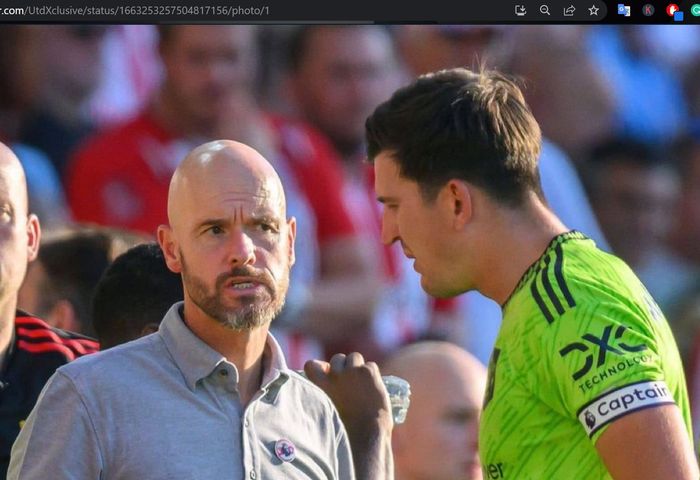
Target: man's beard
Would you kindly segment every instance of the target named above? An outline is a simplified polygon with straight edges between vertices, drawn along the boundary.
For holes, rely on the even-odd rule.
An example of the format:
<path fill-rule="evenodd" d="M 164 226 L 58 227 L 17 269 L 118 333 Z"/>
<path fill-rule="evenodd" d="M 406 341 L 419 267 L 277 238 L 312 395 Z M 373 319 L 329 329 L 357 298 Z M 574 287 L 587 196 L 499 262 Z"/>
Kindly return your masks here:
<path fill-rule="evenodd" d="M 270 323 L 282 310 L 289 284 L 289 267 L 276 284 L 269 276 L 250 267 L 239 267 L 217 277 L 215 284 L 215 291 L 210 293 L 204 281 L 189 272 L 184 257 L 180 252 L 183 282 L 186 290 L 193 302 L 198 307 L 206 314 L 227 328 L 238 331 L 249 331 Z M 240 305 L 236 307 L 226 307 L 222 301 L 223 296 L 226 282 L 232 277 L 246 277 L 258 281 L 266 290 L 268 295 L 263 298 L 258 294 L 238 297 Z"/>

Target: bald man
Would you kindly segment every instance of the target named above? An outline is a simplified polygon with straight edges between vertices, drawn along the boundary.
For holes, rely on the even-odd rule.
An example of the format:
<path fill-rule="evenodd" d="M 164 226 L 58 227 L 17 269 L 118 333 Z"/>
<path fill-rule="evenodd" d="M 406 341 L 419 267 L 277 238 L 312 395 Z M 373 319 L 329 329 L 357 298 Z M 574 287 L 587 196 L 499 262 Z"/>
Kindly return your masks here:
<path fill-rule="evenodd" d="M 478 421 L 486 383 L 486 372 L 484 366 L 469 353 L 451 343 L 430 341 L 417 343 L 401 348 L 389 358 L 382 369 L 384 373 L 397 375 L 408 380 L 411 386 L 411 405 L 405 422 L 393 430 L 393 449 L 397 480 L 481 480 L 481 468 L 477 449 L 478 439 Z"/>
<path fill-rule="evenodd" d="M 338 412 L 327 395 L 308 380 L 288 369 L 280 347 L 267 329 L 283 305 L 294 258 L 295 219 L 286 217 L 284 192 L 278 174 L 258 152 L 242 144 L 228 141 L 215 141 L 196 148 L 182 161 L 172 178 L 168 200 L 169 224 L 158 227 L 158 240 L 170 269 L 181 274 L 185 301 L 177 303 L 166 313 L 158 332 L 66 366 L 53 376 L 14 446 L 9 479 L 136 479 L 355 479 L 348 437 Z M 308 368 L 309 376 L 326 385 L 337 385 L 342 372 L 354 372 L 380 384 L 378 370 L 355 356 L 337 358 L 329 365 L 318 361 Z M 391 411 L 384 393 L 378 413 Z"/>
<path fill-rule="evenodd" d="M 17 158 L 9 148 L 0 142 L 0 478 L 5 478 L 10 456 L 10 448 L 45 383 L 58 367 L 79 356 L 97 349 L 97 343 L 76 335 L 51 328 L 46 323 L 23 312 L 17 310 L 18 292 L 26 273 L 28 263 L 36 258 L 40 237 L 40 225 L 37 217 L 29 212 L 25 175 Z"/>

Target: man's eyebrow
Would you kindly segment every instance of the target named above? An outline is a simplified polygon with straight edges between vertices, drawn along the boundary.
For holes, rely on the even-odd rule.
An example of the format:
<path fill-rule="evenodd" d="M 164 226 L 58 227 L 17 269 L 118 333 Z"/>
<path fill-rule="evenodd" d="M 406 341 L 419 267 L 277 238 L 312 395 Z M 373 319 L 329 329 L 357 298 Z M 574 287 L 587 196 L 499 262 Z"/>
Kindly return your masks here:
<path fill-rule="evenodd" d="M 258 213 L 252 213 L 250 216 L 251 220 L 255 222 L 261 222 L 276 223 L 281 221 L 280 216 L 270 212 L 262 212 Z"/>
<path fill-rule="evenodd" d="M 196 223 L 194 229 L 197 230 L 203 227 L 208 226 L 217 225 L 221 225 L 226 223 L 226 219 L 222 218 L 206 218 Z"/>

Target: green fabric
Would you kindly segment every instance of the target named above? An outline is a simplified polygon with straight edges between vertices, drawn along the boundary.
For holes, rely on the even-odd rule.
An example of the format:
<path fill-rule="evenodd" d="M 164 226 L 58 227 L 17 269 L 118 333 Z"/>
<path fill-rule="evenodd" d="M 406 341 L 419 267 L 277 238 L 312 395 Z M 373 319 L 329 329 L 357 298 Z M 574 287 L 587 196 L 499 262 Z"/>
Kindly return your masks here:
<path fill-rule="evenodd" d="M 525 274 L 504 307 L 504 316 L 489 367 L 489 379 L 480 431 L 480 449 L 485 479 L 611 479 L 593 446 L 612 420 L 636 409 L 674 402 L 680 407 L 691 440 L 692 436 L 688 396 L 680 357 L 667 322 L 647 291 L 630 269 L 619 259 L 596 248 L 594 242 L 574 230 L 556 237 L 541 257 Z"/>

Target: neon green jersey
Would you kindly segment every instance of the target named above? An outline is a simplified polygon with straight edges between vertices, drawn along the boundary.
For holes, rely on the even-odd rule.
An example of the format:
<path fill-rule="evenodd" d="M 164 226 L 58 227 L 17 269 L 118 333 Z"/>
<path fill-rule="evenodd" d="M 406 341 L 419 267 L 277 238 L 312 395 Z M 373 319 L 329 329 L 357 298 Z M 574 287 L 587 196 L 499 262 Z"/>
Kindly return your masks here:
<path fill-rule="evenodd" d="M 541 257 L 525 274 L 504 307 L 503 320 L 489 366 L 489 378 L 481 422 L 479 444 L 485 479 L 611 479 L 593 445 L 609 424 L 629 413 L 663 404 L 674 403 L 679 406 L 692 440 L 688 397 L 682 366 L 674 339 L 664 317 L 644 287 L 623 261 L 596 248 L 594 242 L 575 230 L 556 237 Z"/>

